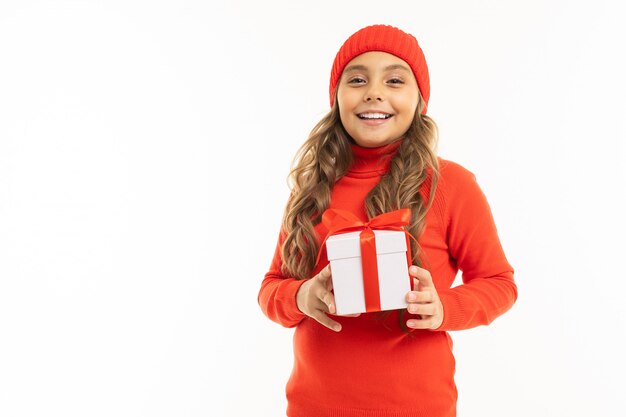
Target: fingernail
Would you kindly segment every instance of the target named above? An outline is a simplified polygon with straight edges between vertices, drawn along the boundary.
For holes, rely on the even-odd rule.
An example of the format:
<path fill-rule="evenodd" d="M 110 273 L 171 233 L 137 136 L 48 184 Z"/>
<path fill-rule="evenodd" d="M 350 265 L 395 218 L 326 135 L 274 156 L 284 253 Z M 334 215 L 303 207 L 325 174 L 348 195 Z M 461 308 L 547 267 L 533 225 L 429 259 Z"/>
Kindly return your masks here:
<path fill-rule="evenodd" d="M 414 293 L 410 293 L 409 296 L 409 301 L 415 301 L 416 299 L 416 295 Z"/>
<path fill-rule="evenodd" d="M 341 330 L 341 326 L 338 324 L 334 325 L 333 324 L 333 328 L 335 331 L 339 331 Z"/>

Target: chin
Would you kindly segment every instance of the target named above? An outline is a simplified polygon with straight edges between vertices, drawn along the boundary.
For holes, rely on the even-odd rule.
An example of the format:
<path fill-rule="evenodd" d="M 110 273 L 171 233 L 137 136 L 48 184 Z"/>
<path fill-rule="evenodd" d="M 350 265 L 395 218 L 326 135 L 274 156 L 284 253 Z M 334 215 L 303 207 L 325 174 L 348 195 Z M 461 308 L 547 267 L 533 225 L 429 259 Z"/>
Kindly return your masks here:
<path fill-rule="evenodd" d="M 361 146 L 366 147 L 378 147 L 386 145 L 394 141 L 392 140 L 355 140 L 355 142 Z"/>

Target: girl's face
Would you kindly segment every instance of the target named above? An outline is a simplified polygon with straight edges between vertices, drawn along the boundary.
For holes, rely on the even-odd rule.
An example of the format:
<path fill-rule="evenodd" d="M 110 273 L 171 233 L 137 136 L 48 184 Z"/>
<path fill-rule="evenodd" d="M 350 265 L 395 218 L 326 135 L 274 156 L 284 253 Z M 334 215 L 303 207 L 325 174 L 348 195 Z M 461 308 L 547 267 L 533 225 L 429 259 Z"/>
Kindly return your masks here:
<path fill-rule="evenodd" d="M 354 58 L 346 65 L 338 85 L 337 96 L 341 122 L 347 132 L 358 145 L 365 147 L 377 147 L 389 144 L 401 138 L 408 129 L 415 115 L 419 98 L 419 91 L 417 82 L 408 64 L 403 60 L 389 53 L 374 51 L 364 53 Z"/>

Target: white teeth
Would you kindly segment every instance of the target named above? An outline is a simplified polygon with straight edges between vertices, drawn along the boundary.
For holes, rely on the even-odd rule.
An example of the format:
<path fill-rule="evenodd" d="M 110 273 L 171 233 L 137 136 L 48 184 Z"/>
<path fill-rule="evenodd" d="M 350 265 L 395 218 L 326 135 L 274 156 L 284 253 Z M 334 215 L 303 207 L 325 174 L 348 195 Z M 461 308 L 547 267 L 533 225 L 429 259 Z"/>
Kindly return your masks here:
<path fill-rule="evenodd" d="M 380 113 L 362 113 L 358 115 L 358 116 L 363 119 L 385 119 L 391 116 L 386 114 Z"/>

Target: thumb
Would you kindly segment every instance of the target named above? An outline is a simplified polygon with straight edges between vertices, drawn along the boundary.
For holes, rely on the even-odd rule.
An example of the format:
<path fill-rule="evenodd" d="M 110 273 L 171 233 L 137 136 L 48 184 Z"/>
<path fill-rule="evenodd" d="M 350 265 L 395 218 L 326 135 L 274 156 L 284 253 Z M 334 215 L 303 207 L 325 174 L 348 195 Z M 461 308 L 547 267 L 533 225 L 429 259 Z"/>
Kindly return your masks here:
<path fill-rule="evenodd" d="M 423 268 L 417 267 L 416 265 L 412 265 L 409 269 L 409 274 L 418 279 L 422 288 L 427 287 L 434 287 L 434 283 L 431 275 L 429 271 Z"/>
<path fill-rule="evenodd" d="M 326 265 L 317 275 L 318 280 L 319 280 L 323 282 L 329 281 L 328 280 L 331 275 L 330 266 L 330 264 Z"/>
<path fill-rule="evenodd" d="M 413 291 L 422 291 L 427 287 L 426 283 L 421 280 L 417 278 L 413 278 Z"/>
<path fill-rule="evenodd" d="M 428 286 L 426 282 L 425 283 L 422 279 L 414 278 L 413 279 L 413 291 L 422 291 Z"/>

